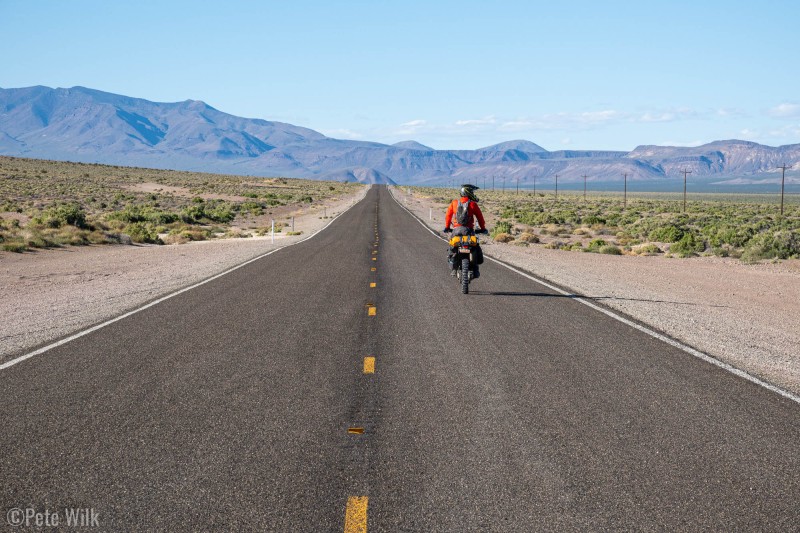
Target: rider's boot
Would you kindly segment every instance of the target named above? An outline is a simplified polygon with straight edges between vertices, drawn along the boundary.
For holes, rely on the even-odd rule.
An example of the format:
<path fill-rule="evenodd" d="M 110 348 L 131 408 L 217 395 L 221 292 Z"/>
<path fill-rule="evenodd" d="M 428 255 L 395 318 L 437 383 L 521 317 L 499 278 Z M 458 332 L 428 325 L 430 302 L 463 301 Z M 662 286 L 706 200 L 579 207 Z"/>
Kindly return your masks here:
<path fill-rule="evenodd" d="M 454 260 L 454 254 L 450 253 L 448 256 L 448 264 L 449 262 L 451 276 L 456 276 L 457 272 L 457 269 Z"/>
<path fill-rule="evenodd" d="M 473 279 L 478 279 L 480 276 L 479 267 L 476 263 L 473 267 Z"/>

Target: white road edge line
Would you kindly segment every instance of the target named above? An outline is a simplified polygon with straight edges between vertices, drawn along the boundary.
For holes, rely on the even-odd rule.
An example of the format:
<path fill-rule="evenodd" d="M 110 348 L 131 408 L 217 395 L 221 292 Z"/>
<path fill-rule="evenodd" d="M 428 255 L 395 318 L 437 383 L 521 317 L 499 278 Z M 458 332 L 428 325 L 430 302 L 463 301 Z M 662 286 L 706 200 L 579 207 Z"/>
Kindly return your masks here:
<path fill-rule="evenodd" d="M 0 371 L 6 369 L 26 360 L 72 341 L 156 305 L 176 296 L 215 280 L 251 263 L 291 246 L 304 242 L 318 235 L 340 217 L 359 203 L 366 197 L 366 192 L 363 197 L 357 200 L 349 207 L 337 215 L 318 231 L 303 239 L 274 249 L 237 265 L 201 281 L 173 292 L 135 309 L 84 330 L 80 331 L 65 338 L 26 354 L 19 356 L 0 365 Z M 374 185 L 370 185 L 366 190 L 368 192 Z"/>
<path fill-rule="evenodd" d="M 490 260 L 520 275 L 546 287 L 564 296 L 569 296 L 573 300 L 581 303 L 614 319 L 683 351 L 704 361 L 769 390 L 781 396 L 800 404 L 800 396 L 765 381 L 742 370 L 669 337 L 649 328 L 628 319 L 575 294 L 566 291 L 544 280 L 528 274 L 515 267 L 488 255 L 483 254 Z M 397 200 L 390 188 L 391 196 L 399 206 L 405 210 L 433 235 L 441 240 L 448 242 L 444 238 L 425 224 L 426 223 Z"/>

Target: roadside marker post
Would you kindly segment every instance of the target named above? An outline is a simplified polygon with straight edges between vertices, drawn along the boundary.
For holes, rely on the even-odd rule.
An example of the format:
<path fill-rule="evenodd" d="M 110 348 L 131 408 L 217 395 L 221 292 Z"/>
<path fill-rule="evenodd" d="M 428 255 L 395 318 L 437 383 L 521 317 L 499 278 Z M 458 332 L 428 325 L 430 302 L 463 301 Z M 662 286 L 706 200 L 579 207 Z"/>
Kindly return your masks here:
<path fill-rule="evenodd" d="M 271 221 L 271 243 L 273 243 L 274 245 L 275 239 L 275 223 L 273 218 Z"/>

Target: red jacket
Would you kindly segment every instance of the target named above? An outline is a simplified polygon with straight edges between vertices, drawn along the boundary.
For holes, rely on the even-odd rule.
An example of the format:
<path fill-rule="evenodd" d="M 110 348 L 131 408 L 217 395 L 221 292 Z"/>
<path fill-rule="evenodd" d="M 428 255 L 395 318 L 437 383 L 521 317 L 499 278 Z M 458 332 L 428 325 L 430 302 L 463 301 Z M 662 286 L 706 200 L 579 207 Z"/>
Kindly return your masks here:
<path fill-rule="evenodd" d="M 466 226 L 473 230 L 474 224 L 474 218 L 477 218 L 481 230 L 485 229 L 485 222 L 481 211 L 476 201 L 469 200 L 466 196 L 459 199 L 463 203 L 469 202 L 467 207 L 468 219 L 468 223 Z M 458 207 L 459 200 L 455 200 L 453 200 L 449 206 L 446 213 L 445 226 L 446 228 L 462 226 L 456 221 L 455 217 Z"/>

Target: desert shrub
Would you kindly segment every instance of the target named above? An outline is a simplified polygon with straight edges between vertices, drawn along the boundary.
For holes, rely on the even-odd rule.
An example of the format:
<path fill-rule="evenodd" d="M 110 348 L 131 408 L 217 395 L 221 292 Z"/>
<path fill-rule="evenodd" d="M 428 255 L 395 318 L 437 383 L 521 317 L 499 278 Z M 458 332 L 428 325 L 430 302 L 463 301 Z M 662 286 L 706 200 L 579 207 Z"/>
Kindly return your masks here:
<path fill-rule="evenodd" d="M 569 250 L 571 246 L 570 243 L 565 242 L 556 240 L 544 245 L 544 248 L 553 249 Z"/>
<path fill-rule="evenodd" d="M 248 213 L 255 216 L 262 214 L 264 210 L 265 204 L 258 202 L 253 202 L 247 201 L 239 204 L 239 211 Z"/>
<path fill-rule="evenodd" d="M 537 243 L 541 240 L 534 234 L 528 232 L 524 232 L 518 236 L 516 240 L 527 243 Z"/>
<path fill-rule="evenodd" d="M 514 238 L 514 237 L 508 233 L 498 233 L 494 235 L 493 234 L 493 238 L 496 242 L 505 243 L 509 242 L 515 239 Z"/>
<path fill-rule="evenodd" d="M 676 243 L 682 239 L 686 233 L 684 229 L 673 224 L 669 224 L 653 229 L 648 233 L 647 238 L 652 241 L 671 243 Z"/>
<path fill-rule="evenodd" d="M 21 242 L 4 242 L 2 245 L 2 249 L 5 251 L 17 253 L 21 253 L 27 250 L 26 244 Z"/>
<path fill-rule="evenodd" d="M 688 257 L 703 251 L 705 248 L 705 243 L 691 232 L 685 232 L 680 240 L 671 245 L 669 249 L 670 253 L 683 257 Z"/>
<path fill-rule="evenodd" d="M 761 233 L 753 237 L 747 244 L 742 254 L 741 259 L 746 262 L 751 262 L 763 259 L 786 259 L 800 256 L 800 232 L 796 231 L 781 230 L 774 232 L 767 232 Z"/>
<path fill-rule="evenodd" d="M 598 249 L 599 254 L 618 255 L 622 255 L 621 249 L 616 246 L 608 244 L 610 245 L 606 245 L 602 246 Z"/>
<path fill-rule="evenodd" d="M 107 220 L 116 220 L 128 223 L 138 223 L 149 222 L 153 224 L 169 224 L 177 221 L 179 217 L 177 214 L 161 210 L 151 206 L 133 205 L 128 205 L 123 209 L 107 215 Z"/>
<path fill-rule="evenodd" d="M 137 222 L 130 224 L 126 227 L 125 232 L 134 243 L 143 243 L 162 244 L 163 242 L 159 237 L 157 231 L 153 225 L 143 222 Z"/>
<path fill-rule="evenodd" d="M 606 219 L 602 217 L 595 215 L 589 215 L 582 218 L 581 221 L 582 224 L 590 225 L 599 224 L 606 224 Z"/>
<path fill-rule="evenodd" d="M 206 222 L 228 223 L 235 218 L 235 213 L 231 205 L 225 202 L 203 202 L 201 203 L 196 203 L 183 209 L 181 213 L 180 218 L 185 222 L 191 224 Z"/>
<path fill-rule="evenodd" d="M 599 239 L 594 239 L 588 243 L 587 248 L 588 251 L 596 253 L 604 246 L 608 244 L 605 240 L 597 238 Z"/>
<path fill-rule="evenodd" d="M 719 226 L 713 225 L 705 226 L 703 233 L 707 236 L 709 243 L 712 247 L 720 247 L 727 244 L 736 247 L 741 247 L 745 246 L 755 233 L 755 229 L 750 226 L 739 226 L 723 225 Z"/>
<path fill-rule="evenodd" d="M 657 254 L 662 253 L 662 250 L 656 245 L 652 243 L 648 243 L 638 247 L 633 250 L 636 253 L 640 255 L 653 255 Z"/>
<path fill-rule="evenodd" d="M 62 204 L 57 204 L 45 210 L 39 215 L 31 220 L 35 225 L 53 228 L 58 228 L 62 226 L 69 225 L 81 228 L 87 227 L 86 214 L 82 206 L 77 203 L 66 203 Z"/>
<path fill-rule="evenodd" d="M 513 226 L 511 222 L 505 221 L 498 221 L 495 225 L 491 231 L 491 236 L 496 240 L 498 240 L 498 236 L 504 234 L 510 234 L 513 230 Z"/>

